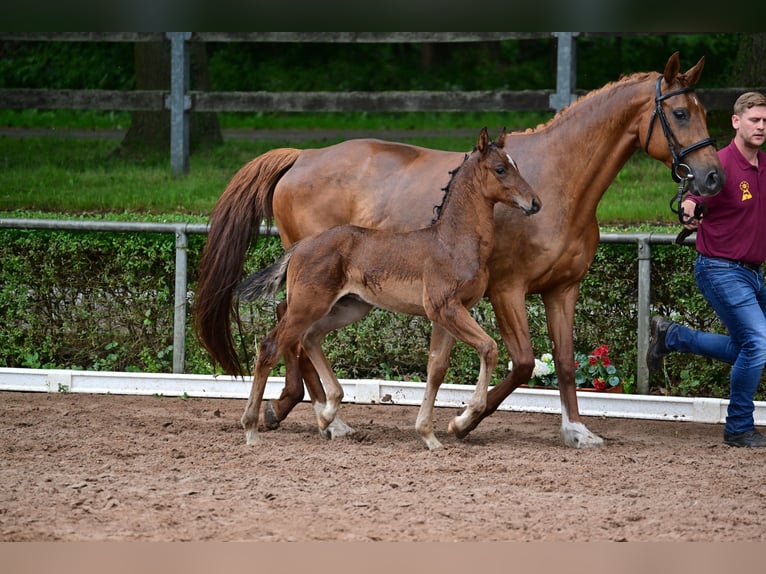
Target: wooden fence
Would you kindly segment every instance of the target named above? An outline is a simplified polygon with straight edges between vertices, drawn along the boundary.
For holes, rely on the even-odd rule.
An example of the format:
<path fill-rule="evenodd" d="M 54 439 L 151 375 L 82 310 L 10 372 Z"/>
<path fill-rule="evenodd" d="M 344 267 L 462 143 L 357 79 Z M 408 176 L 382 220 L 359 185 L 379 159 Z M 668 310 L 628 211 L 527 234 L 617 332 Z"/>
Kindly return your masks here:
<path fill-rule="evenodd" d="M 182 32 L 162 33 L 116 32 L 104 33 L 87 32 L 83 33 L 0 33 L 0 41 L 145 42 L 169 41 L 171 45 L 171 90 L 90 90 L 0 89 L 0 108 L 83 109 L 141 111 L 169 111 L 171 118 L 171 167 L 174 173 L 183 173 L 189 170 L 189 119 L 192 112 L 318 112 L 499 111 L 558 111 L 580 94 L 575 88 L 576 68 L 576 38 L 603 34 L 568 32 L 476 32 L 392 32 L 378 33 L 330 32 L 200 33 Z M 189 90 L 189 44 L 193 42 L 273 42 L 368 43 L 483 42 L 516 39 L 551 39 L 557 40 L 557 76 L 555 89 L 515 91 L 498 90 L 486 91 L 276 92 L 205 92 Z M 741 88 L 697 90 L 707 109 L 730 109 Z"/>

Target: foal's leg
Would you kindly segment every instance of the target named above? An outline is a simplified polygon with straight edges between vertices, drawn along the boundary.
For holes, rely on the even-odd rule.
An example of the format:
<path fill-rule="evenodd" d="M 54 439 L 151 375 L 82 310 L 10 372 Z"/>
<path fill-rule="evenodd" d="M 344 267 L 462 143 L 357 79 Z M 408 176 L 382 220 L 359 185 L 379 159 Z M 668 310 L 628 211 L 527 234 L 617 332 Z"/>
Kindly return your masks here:
<path fill-rule="evenodd" d="M 433 414 L 434 402 L 449 365 L 450 353 L 455 341 L 454 337 L 442 327 L 436 323 L 432 323 L 429 356 L 427 368 L 427 379 L 424 396 L 416 420 L 416 429 L 430 450 L 436 450 L 444 447 L 433 434 Z"/>
<path fill-rule="evenodd" d="M 304 351 L 310 359 L 318 373 L 325 387 L 325 393 L 328 400 L 322 409 L 319 404 L 314 405 L 320 432 L 326 438 L 333 438 L 329 427 L 334 420 L 344 395 L 342 387 L 325 356 L 321 347 L 322 338 L 313 329 L 303 338 L 302 345 Z"/>
<path fill-rule="evenodd" d="M 303 382 L 308 389 L 316 413 L 324 409 L 326 402 L 325 392 L 319 376 L 310 360 L 303 350 L 299 353 L 289 350 L 285 352 L 286 386 L 277 402 L 268 401 L 264 409 L 264 416 L 270 423 L 270 428 L 277 428 L 279 424 L 303 398 Z M 320 340 L 329 333 L 359 320 L 369 313 L 372 306 L 352 297 L 344 297 L 335 303 L 330 313 L 315 324 L 312 329 L 318 332 Z M 340 417 L 336 416 L 328 428 L 330 436 L 327 438 L 338 438 L 353 433 L 354 429 L 345 423 Z M 282 303 L 277 309 L 278 316 L 284 312 Z"/>
<path fill-rule="evenodd" d="M 257 432 L 260 405 L 269 373 L 279 361 L 281 354 L 279 350 L 278 340 L 282 324 L 280 322 L 262 342 L 259 348 L 258 357 L 248 402 L 241 418 L 241 423 L 245 431 L 247 445 L 256 445 L 258 441 Z"/>
<path fill-rule="evenodd" d="M 241 422 L 245 430 L 247 444 L 253 445 L 257 444 L 257 430 L 260 406 L 269 374 L 284 354 L 286 349 L 296 349 L 302 336 L 316 319 L 317 315 L 321 316 L 323 309 L 316 307 L 314 315 L 307 311 L 299 309 L 294 312 L 288 306 L 288 311 L 277 325 L 260 344 L 253 382 L 247 405 L 242 417 Z"/>
<path fill-rule="evenodd" d="M 490 389 L 487 395 L 487 403 L 483 413 L 460 429 L 456 429 L 455 435 L 459 438 L 464 438 L 478 425 L 480 421 L 494 412 L 508 395 L 520 385 L 528 382 L 531 377 L 534 366 L 534 355 L 530 337 L 524 289 L 506 290 L 492 289 L 490 295 L 490 299 L 495 313 L 496 321 L 502 337 L 513 363 L 513 369 L 502 380 L 499 384 Z"/>
<path fill-rule="evenodd" d="M 488 386 L 490 379 L 498 360 L 498 350 L 495 342 L 481 327 L 473 318 L 468 310 L 463 306 L 453 302 L 449 305 L 429 312 L 429 317 L 450 332 L 453 336 L 476 349 L 480 359 L 480 371 L 475 390 L 466 409 L 449 423 L 448 431 L 459 436 L 463 429 L 480 419 L 486 407 Z"/>
<path fill-rule="evenodd" d="M 279 398 L 275 400 L 270 400 L 265 403 L 263 412 L 264 418 L 264 424 L 267 430 L 273 430 L 279 427 L 280 423 L 295 406 L 304 399 L 304 379 L 300 376 L 303 372 L 306 380 L 306 386 L 313 402 L 319 401 L 325 403 L 324 391 L 319 380 L 308 359 L 300 354 L 300 345 L 294 348 L 286 350 L 284 355 L 285 369 L 285 384 Z M 276 313 L 278 321 L 282 319 L 287 309 L 287 301 L 282 301 L 277 306 Z"/>

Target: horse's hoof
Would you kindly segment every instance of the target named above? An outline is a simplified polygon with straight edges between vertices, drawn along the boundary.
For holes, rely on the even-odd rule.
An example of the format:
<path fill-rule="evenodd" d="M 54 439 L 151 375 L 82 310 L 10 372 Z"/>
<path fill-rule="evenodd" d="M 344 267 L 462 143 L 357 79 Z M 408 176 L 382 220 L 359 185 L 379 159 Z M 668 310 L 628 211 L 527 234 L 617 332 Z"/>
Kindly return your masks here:
<path fill-rule="evenodd" d="M 265 430 L 275 430 L 279 428 L 281 422 L 275 410 L 273 405 L 273 401 L 270 400 L 265 403 L 263 412 L 264 420 L 264 424 Z"/>
<path fill-rule="evenodd" d="M 320 436 L 325 439 L 330 441 L 333 437 L 329 427 L 325 429 L 318 428 Z"/>
<path fill-rule="evenodd" d="M 258 437 L 257 432 L 254 428 L 249 430 L 246 430 L 245 434 L 246 440 L 246 444 L 249 446 L 256 446 L 258 443 Z"/>
<path fill-rule="evenodd" d="M 442 450 L 445 448 L 441 442 L 434 437 L 427 438 L 423 437 L 423 439 L 429 451 L 432 452 Z"/>
<path fill-rule="evenodd" d="M 326 430 L 330 433 L 330 438 L 334 439 L 343 437 L 354 434 L 355 430 L 341 419 L 337 415 L 333 420 L 328 426 Z"/>
<path fill-rule="evenodd" d="M 461 439 L 465 437 L 468 433 L 464 433 L 459 427 L 456 422 L 457 416 L 449 422 L 448 427 L 448 433 L 454 435 L 456 438 Z"/>
<path fill-rule="evenodd" d="M 580 449 L 591 448 L 597 448 L 602 446 L 604 442 L 602 438 L 588 430 L 584 424 L 580 423 L 570 423 L 570 425 L 561 428 L 561 434 L 564 444 L 568 447 Z"/>
<path fill-rule="evenodd" d="M 462 414 L 453 418 L 448 425 L 448 432 L 457 438 L 462 439 L 466 438 L 473 428 L 477 425 L 472 423 L 470 420 L 466 422 Z"/>

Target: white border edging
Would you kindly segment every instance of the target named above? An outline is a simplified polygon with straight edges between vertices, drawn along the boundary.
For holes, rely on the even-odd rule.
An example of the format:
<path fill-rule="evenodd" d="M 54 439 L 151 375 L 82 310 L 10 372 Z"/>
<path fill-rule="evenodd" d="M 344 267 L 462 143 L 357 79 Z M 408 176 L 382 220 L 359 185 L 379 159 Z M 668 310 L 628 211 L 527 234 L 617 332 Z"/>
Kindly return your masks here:
<path fill-rule="evenodd" d="M 178 396 L 245 399 L 249 396 L 250 381 L 227 376 L 60 370 L 0 368 L 0 391 L 59 392 L 109 394 Z M 590 416 L 697 422 L 720 424 L 724 422 L 728 400 L 707 398 L 663 397 L 659 396 L 582 392 L 577 395 L 581 415 Z M 376 380 L 340 380 L 345 392 L 344 402 L 372 404 L 421 405 L 425 383 Z M 550 413 L 561 413 L 558 393 L 540 389 L 517 389 L 500 405 L 499 410 Z M 468 403 L 474 386 L 445 384 L 440 389 L 435 404 L 440 407 L 459 407 Z M 270 377 L 264 395 L 266 399 L 277 398 L 283 389 L 284 377 Z M 766 402 L 757 401 L 755 407 L 755 425 L 766 425 Z"/>

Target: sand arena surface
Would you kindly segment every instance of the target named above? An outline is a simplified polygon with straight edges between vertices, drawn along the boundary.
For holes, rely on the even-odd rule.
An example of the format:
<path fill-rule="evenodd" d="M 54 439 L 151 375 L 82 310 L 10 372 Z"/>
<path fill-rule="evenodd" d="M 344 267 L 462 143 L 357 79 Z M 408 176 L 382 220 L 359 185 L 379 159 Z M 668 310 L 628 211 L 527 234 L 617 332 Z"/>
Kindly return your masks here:
<path fill-rule="evenodd" d="M 606 439 L 602 449 L 579 451 L 564 447 L 559 437 L 559 415 L 496 412 L 461 442 L 445 432 L 455 409 L 436 408 L 435 429 L 446 450 L 429 453 L 414 429 L 417 407 L 344 404 L 340 415 L 357 430 L 356 437 L 327 441 L 319 436 L 309 403 L 301 403 L 276 431 L 261 434 L 261 446 L 247 447 L 239 422 L 246 400 L 190 399 L 135 396 L 1 392 L 0 401 L 0 541 L 728 541 L 766 541 L 765 449 L 735 449 L 722 444 L 723 426 L 698 423 L 586 418 L 589 428 Z"/>

